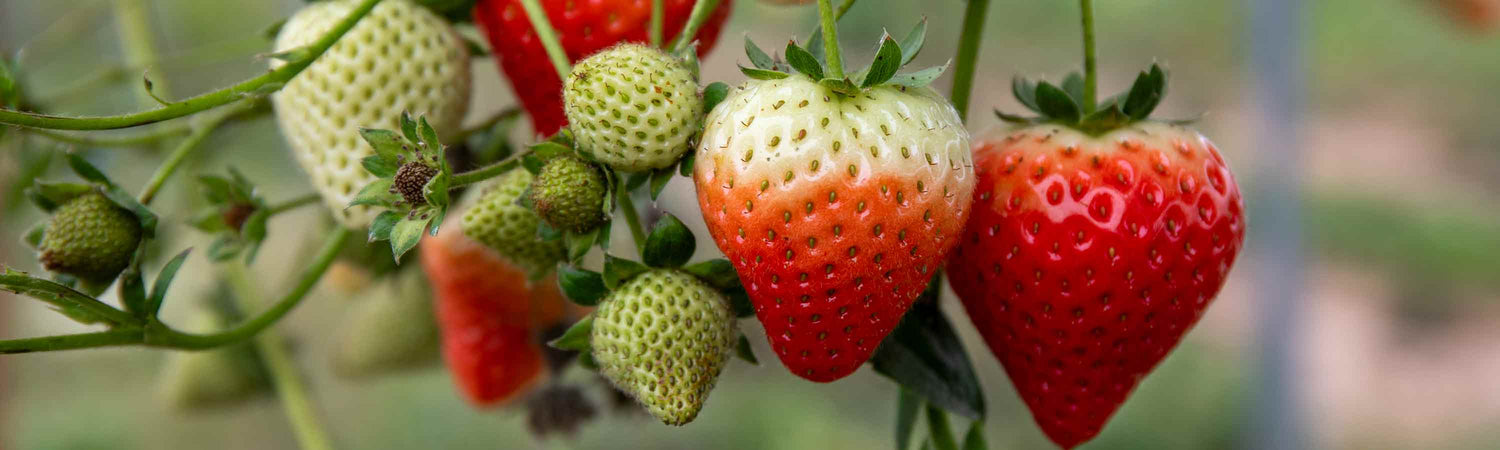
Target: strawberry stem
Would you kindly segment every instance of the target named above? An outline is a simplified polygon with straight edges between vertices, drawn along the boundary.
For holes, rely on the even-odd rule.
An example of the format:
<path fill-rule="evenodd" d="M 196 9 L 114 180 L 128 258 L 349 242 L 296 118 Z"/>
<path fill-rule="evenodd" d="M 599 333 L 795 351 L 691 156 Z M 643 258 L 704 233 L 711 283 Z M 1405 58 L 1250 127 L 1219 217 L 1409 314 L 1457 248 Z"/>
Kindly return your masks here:
<path fill-rule="evenodd" d="M 652 47 L 661 48 L 663 43 L 664 0 L 652 0 L 652 12 L 650 18 L 650 43 Z"/>
<path fill-rule="evenodd" d="M 209 118 L 201 124 L 195 127 L 189 136 L 182 140 L 152 176 L 137 199 L 143 205 L 149 205 L 153 200 L 169 177 L 178 169 L 188 156 L 196 150 L 206 139 L 209 135 L 225 122 L 233 117 L 251 110 L 258 106 L 256 100 L 249 100 L 215 116 Z"/>
<path fill-rule="evenodd" d="M 818 6 L 821 23 L 821 31 L 823 36 L 824 52 L 827 60 L 828 78 L 841 79 L 845 77 L 837 36 L 837 31 L 836 27 L 837 17 L 834 12 L 830 0 L 818 0 Z"/>
<path fill-rule="evenodd" d="M 537 0 L 521 0 L 521 4 L 539 39 L 547 53 L 560 79 L 565 81 L 571 71 L 570 60 L 560 43 L 559 39 L 544 10 Z"/>
<path fill-rule="evenodd" d="M 626 188 L 623 179 L 616 189 L 617 203 L 624 215 L 632 236 L 638 254 L 643 255 L 647 236 L 632 198 L 630 190 Z"/>
<path fill-rule="evenodd" d="M 967 3 L 956 60 L 954 79 L 950 95 L 951 101 L 959 114 L 961 120 L 966 121 L 969 102 L 971 95 L 978 52 L 982 39 L 989 0 L 969 0 Z"/>
<path fill-rule="evenodd" d="M 672 52 L 680 52 L 690 43 L 694 40 L 698 31 L 702 26 L 720 5 L 721 0 L 698 0 L 695 4 L 690 14 L 688 21 L 679 33 L 671 47 Z"/>
<path fill-rule="evenodd" d="M 1084 98 L 1082 99 L 1083 115 L 1086 116 L 1096 111 L 1097 107 L 1097 74 L 1096 51 L 1092 0 L 1079 0 L 1081 10 L 1083 34 L 1085 75 Z"/>

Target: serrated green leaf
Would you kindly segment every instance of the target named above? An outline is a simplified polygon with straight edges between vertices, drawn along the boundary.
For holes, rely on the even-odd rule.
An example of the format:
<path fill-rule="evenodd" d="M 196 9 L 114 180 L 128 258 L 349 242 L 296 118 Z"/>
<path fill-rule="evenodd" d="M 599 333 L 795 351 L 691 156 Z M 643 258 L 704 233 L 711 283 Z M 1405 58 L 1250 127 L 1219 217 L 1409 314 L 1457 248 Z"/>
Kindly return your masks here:
<path fill-rule="evenodd" d="M 392 207 L 401 197 L 397 194 L 391 193 L 390 190 L 392 186 L 393 180 L 389 178 L 380 178 L 364 187 L 348 205 L 346 205 L 346 209 L 352 207 L 365 205 L 369 206 Z"/>
<path fill-rule="evenodd" d="M 747 34 L 744 39 L 745 43 L 745 48 L 746 54 L 752 64 L 755 68 L 769 71 L 774 70 L 774 63 L 771 57 L 761 49 L 751 40 Z"/>
<path fill-rule="evenodd" d="M 896 41 L 888 35 L 885 35 L 873 61 L 869 67 L 861 76 L 860 87 L 867 88 L 882 84 L 892 79 L 901 66 L 901 61 L 903 57 L 902 49 Z"/>
<path fill-rule="evenodd" d="M 718 289 L 725 290 L 740 285 L 740 280 L 731 262 L 727 259 L 719 258 L 684 266 L 682 270 L 702 280 Z"/>
<path fill-rule="evenodd" d="M 112 183 L 104 173 L 81 156 L 75 153 L 68 153 L 66 159 L 71 169 L 80 177 L 88 181 L 106 185 L 112 185 Z"/>
<path fill-rule="evenodd" d="M 597 272 L 579 268 L 569 265 L 563 265 L 557 269 L 557 279 L 562 292 L 573 302 L 582 306 L 596 306 L 609 292 L 605 285 L 603 275 Z"/>
<path fill-rule="evenodd" d="M 1075 71 L 1066 75 L 1060 87 L 1072 98 L 1079 102 L 1083 102 L 1085 87 L 1085 80 L 1082 74 Z"/>
<path fill-rule="evenodd" d="M 547 344 L 554 348 L 564 350 L 571 350 L 586 353 L 591 352 L 590 343 L 590 337 L 594 319 L 592 314 L 583 318 L 573 325 L 561 336 Z"/>
<path fill-rule="evenodd" d="M 938 307 L 937 300 L 941 291 L 939 283 L 930 283 L 926 291 L 919 297 L 894 331 L 884 340 L 870 360 L 875 370 L 924 398 L 927 403 L 975 420 L 981 420 L 986 412 L 984 395 L 967 353 L 952 326 Z"/>
<path fill-rule="evenodd" d="M 388 240 L 395 225 L 404 215 L 390 210 L 379 213 L 372 223 L 369 228 L 367 242 L 373 242 L 383 240 Z"/>
<path fill-rule="evenodd" d="M 919 88 L 927 86 L 941 76 L 949 66 L 949 62 L 943 65 L 931 67 L 914 72 L 896 75 L 889 80 L 887 84 L 903 86 L 910 88 Z"/>
<path fill-rule="evenodd" d="M 429 220 L 418 217 L 412 218 L 401 218 L 390 231 L 390 243 L 394 259 L 398 264 L 404 254 L 416 246 L 424 233 Z"/>
<path fill-rule="evenodd" d="M 643 260 L 648 266 L 662 268 L 678 268 L 690 260 L 696 248 L 696 241 L 691 231 L 672 214 L 665 214 L 653 227 L 648 236 L 642 254 Z"/>
<path fill-rule="evenodd" d="M 838 79 L 826 78 L 819 81 L 819 84 L 841 95 L 851 97 L 859 95 L 861 89 L 848 79 Z"/>
<path fill-rule="evenodd" d="M 163 304 L 165 296 L 178 271 L 186 260 L 193 249 L 190 248 L 181 252 L 162 267 L 153 283 L 150 295 L 147 302 L 145 311 L 151 315 L 155 315 Z"/>
<path fill-rule="evenodd" d="M 788 42 L 785 50 L 785 54 L 788 62 L 794 70 L 815 80 L 821 80 L 824 76 L 824 70 L 820 63 L 806 50 L 796 45 L 795 39 Z"/>
<path fill-rule="evenodd" d="M 400 127 L 403 135 L 407 141 L 414 144 L 421 141 L 418 132 L 417 123 L 411 119 L 411 117 L 408 111 L 403 111 L 400 117 Z"/>
<path fill-rule="evenodd" d="M 1032 81 L 1020 76 L 1013 78 L 1012 85 L 1013 96 L 1024 106 L 1035 113 L 1042 114 L 1042 110 L 1036 100 L 1035 94 L 1036 86 Z"/>
<path fill-rule="evenodd" d="M 359 132 L 364 140 L 369 144 L 374 151 L 374 157 L 392 167 L 398 165 L 397 158 L 405 149 L 406 141 L 394 131 L 379 129 L 360 128 Z"/>
<path fill-rule="evenodd" d="M 753 365 L 760 365 L 754 352 L 750 342 L 747 337 L 742 334 L 739 337 L 735 350 L 735 355 L 739 358 Z"/>
<path fill-rule="evenodd" d="M 673 177 L 676 171 L 676 167 L 668 167 L 651 171 L 650 188 L 650 198 L 655 202 L 668 183 Z"/>
<path fill-rule="evenodd" d="M 587 253 L 589 249 L 593 246 L 597 238 L 598 228 L 585 233 L 580 233 L 568 232 L 565 238 L 567 246 L 568 261 L 575 263 L 579 262 Z"/>
<path fill-rule="evenodd" d="M 908 64 L 918 55 L 925 43 L 925 36 L 927 29 L 927 19 L 924 17 L 906 36 L 900 43 L 900 48 L 902 49 L 901 66 Z"/>
<path fill-rule="evenodd" d="M 741 66 L 740 69 L 743 74 L 750 78 L 758 80 L 771 80 L 784 79 L 790 76 L 786 73 L 777 71 L 754 68 L 749 68 Z"/>
<path fill-rule="evenodd" d="M 896 450 L 906 450 L 910 445 L 918 414 L 923 403 L 920 397 L 905 388 L 898 386 L 898 408 L 897 421 L 895 429 Z"/>
<path fill-rule="evenodd" d="M 650 269 L 650 268 L 640 263 L 606 254 L 605 259 L 603 277 L 605 286 L 610 290 L 615 290 L 626 281 Z"/>
<path fill-rule="evenodd" d="M 1081 112 L 1080 106 L 1068 93 L 1046 81 L 1038 82 L 1035 93 L 1037 103 L 1044 115 L 1050 118 L 1068 123 L 1075 123 L 1079 121 Z"/>

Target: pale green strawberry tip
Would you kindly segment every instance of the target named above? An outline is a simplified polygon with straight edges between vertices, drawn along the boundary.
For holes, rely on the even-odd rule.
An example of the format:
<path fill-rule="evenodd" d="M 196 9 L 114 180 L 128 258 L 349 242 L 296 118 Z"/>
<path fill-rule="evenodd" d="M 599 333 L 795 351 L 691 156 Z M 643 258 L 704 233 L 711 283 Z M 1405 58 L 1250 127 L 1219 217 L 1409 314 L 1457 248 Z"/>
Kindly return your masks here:
<path fill-rule="evenodd" d="M 483 185 L 478 201 L 464 212 L 461 222 L 462 230 L 466 236 L 495 250 L 507 259 L 530 272 L 538 273 L 550 270 L 565 256 L 562 240 L 542 241 L 536 236 L 541 220 L 537 215 L 517 202 L 532 182 L 533 176 L 525 169 L 515 169 Z"/>
<path fill-rule="evenodd" d="M 633 277 L 602 302 L 594 314 L 594 322 L 590 337 L 593 359 L 599 364 L 599 371 L 619 389 L 633 397 L 662 422 L 669 425 L 683 425 L 695 419 L 734 349 L 738 333 L 728 299 L 710 286 L 689 274 L 669 269 L 655 269 Z"/>
<path fill-rule="evenodd" d="M 547 223 L 554 228 L 582 233 L 594 229 L 606 220 L 602 205 L 609 191 L 604 175 L 598 168 L 576 156 L 567 155 L 553 159 L 544 166 L 532 187 L 531 196 L 535 211 Z"/>
<path fill-rule="evenodd" d="M 653 170 L 671 166 L 689 149 L 691 137 L 699 130 L 703 106 L 698 84 L 690 68 L 680 60 L 660 50 L 636 44 L 621 44 L 598 53 L 578 63 L 564 83 L 564 110 L 579 148 L 599 161 L 619 170 L 633 172 Z"/>
<path fill-rule="evenodd" d="M 129 263 L 142 237 L 142 228 L 136 216 L 114 203 L 97 191 L 92 191 L 66 202 L 56 211 L 46 227 L 40 249 L 40 259 L 46 270 L 73 276 L 85 281 L 106 284 L 114 279 Z"/>

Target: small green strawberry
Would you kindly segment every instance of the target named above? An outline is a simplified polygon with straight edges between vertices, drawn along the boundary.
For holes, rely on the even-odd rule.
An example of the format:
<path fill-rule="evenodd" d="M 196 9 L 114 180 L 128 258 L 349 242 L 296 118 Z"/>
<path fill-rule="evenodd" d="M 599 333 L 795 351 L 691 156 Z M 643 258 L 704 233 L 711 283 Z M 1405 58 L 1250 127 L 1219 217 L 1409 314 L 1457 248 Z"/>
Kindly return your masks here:
<path fill-rule="evenodd" d="M 684 425 L 696 417 L 734 348 L 738 333 L 728 298 L 703 281 L 677 269 L 651 269 L 630 279 L 606 297 L 595 312 L 590 339 L 593 360 L 598 363 L 600 372 L 622 391 L 637 399 L 657 418 L 669 425 Z"/>
<path fill-rule="evenodd" d="M 602 206 L 609 192 L 607 179 L 599 168 L 576 156 L 567 155 L 551 159 L 542 169 L 531 189 L 531 199 L 536 213 L 553 228 L 584 233 L 597 227 L 607 219 Z"/>
<path fill-rule="evenodd" d="M 545 241 L 538 239 L 537 234 L 541 220 L 536 214 L 518 203 L 518 199 L 523 195 L 533 178 L 530 172 L 518 168 L 489 182 L 481 188 L 477 200 L 463 213 L 462 226 L 465 235 L 495 250 L 505 257 L 533 274 L 542 274 L 551 270 L 564 256 L 564 248 L 561 240 Z"/>
<path fill-rule="evenodd" d="M 682 60 L 657 49 L 637 44 L 622 44 L 602 51 L 578 63 L 566 81 L 564 91 L 564 110 L 580 149 L 590 154 L 596 159 L 618 170 L 636 172 L 665 168 L 674 164 L 689 148 L 691 139 L 698 131 L 703 107 L 694 70 Z"/>
<path fill-rule="evenodd" d="M 56 211 L 46 227 L 44 237 L 39 247 L 41 262 L 48 271 L 72 276 L 89 283 L 108 284 L 128 265 L 142 237 L 142 228 L 138 218 L 129 211 L 116 205 L 95 188 L 62 204 Z"/>
<path fill-rule="evenodd" d="M 354 379 L 386 374 L 404 370 L 424 367 L 438 359 L 439 351 L 438 332 L 433 305 L 425 279 L 420 271 L 408 270 L 396 277 L 388 278 L 368 298 L 362 299 L 348 312 L 340 331 L 332 362 L 335 373 L 342 377 Z"/>

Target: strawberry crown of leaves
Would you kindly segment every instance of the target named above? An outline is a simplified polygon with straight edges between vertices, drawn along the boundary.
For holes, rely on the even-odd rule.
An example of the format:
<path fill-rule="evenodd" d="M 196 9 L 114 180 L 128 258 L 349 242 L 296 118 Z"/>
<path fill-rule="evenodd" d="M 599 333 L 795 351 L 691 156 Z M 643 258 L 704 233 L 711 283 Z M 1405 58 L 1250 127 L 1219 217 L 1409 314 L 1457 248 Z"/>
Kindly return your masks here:
<path fill-rule="evenodd" d="M 750 78 L 760 80 L 772 80 L 788 78 L 795 72 L 801 74 L 842 95 L 855 96 L 866 90 L 883 85 L 889 85 L 910 88 L 925 87 L 938 78 L 948 67 L 949 63 L 898 75 L 899 70 L 908 64 L 918 55 L 924 44 L 927 23 L 925 17 L 898 43 L 888 32 L 883 34 L 871 65 L 840 78 L 827 77 L 827 62 L 821 33 L 815 29 L 805 47 L 793 40 L 789 41 L 784 51 L 785 60 L 768 55 L 746 36 L 745 40 L 746 54 L 753 67 L 739 67 L 743 74 Z"/>
<path fill-rule="evenodd" d="M 1129 90 L 1104 100 L 1093 113 L 1085 113 L 1083 107 L 1085 96 L 1085 78 L 1078 72 L 1073 72 L 1066 76 L 1060 86 L 1044 81 L 1035 81 L 1019 76 L 1014 79 L 1012 85 L 1013 94 L 1020 103 L 1039 116 L 1027 117 L 1006 113 L 997 109 L 995 113 L 1002 120 L 1009 123 L 1028 125 L 1050 123 L 1063 125 L 1095 135 L 1102 134 L 1141 121 L 1147 120 L 1166 94 L 1167 84 L 1167 72 L 1158 64 L 1153 63 L 1149 69 L 1141 71 Z"/>
<path fill-rule="evenodd" d="M 228 167 L 229 177 L 214 174 L 199 176 L 198 181 L 209 205 L 195 213 L 189 224 L 200 231 L 218 234 L 208 250 L 208 257 L 214 261 L 224 261 L 243 253 L 247 263 L 253 262 L 261 244 L 267 236 L 267 223 L 271 215 L 270 207 L 253 183 L 235 167 Z M 228 215 L 236 209 L 248 208 L 238 224 L 230 223 Z"/>
<path fill-rule="evenodd" d="M 362 166 L 378 179 L 363 188 L 347 206 L 372 206 L 386 208 L 374 220 L 369 228 L 369 241 L 390 240 L 392 252 L 397 261 L 419 242 L 423 233 L 437 234 L 450 204 L 449 185 L 453 172 L 446 159 L 446 148 L 441 142 L 434 128 L 422 117 L 415 121 L 404 111 L 400 118 L 400 133 L 390 130 L 361 128 L 360 133 L 375 153 L 361 160 Z M 392 191 L 395 174 L 402 164 L 428 164 L 439 171 L 422 188 L 426 203 L 421 205 L 404 205 L 399 194 Z M 397 208 L 408 208 L 403 215 Z"/>

